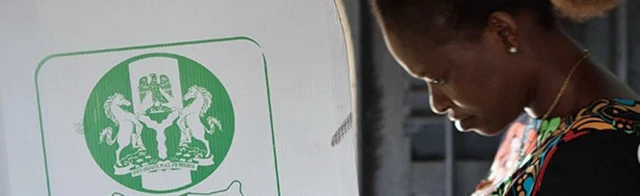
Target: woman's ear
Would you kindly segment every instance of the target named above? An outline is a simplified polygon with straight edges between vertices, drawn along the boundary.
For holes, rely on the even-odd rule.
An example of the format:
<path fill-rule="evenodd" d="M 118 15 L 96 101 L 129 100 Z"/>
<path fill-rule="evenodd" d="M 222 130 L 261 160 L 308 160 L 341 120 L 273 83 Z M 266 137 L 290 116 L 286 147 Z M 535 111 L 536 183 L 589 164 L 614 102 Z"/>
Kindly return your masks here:
<path fill-rule="evenodd" d="M 485 34 L 496 39 L 504 45 L 506 50 L 512 53 L 516 53 L 520 46 L 518 40 L 518 27 L 514 17 L 512 15 L 505 12 L 495 12 L 490 15 L 488 19 L 488 23 L 485 29 Z"/>

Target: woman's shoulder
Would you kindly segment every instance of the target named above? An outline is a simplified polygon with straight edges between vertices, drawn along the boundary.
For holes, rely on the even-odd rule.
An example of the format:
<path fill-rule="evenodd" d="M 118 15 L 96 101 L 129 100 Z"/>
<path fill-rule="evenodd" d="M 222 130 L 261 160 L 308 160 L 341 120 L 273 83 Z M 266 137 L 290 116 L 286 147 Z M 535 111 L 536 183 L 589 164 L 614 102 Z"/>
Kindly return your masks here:
<path fill-rule="evenodd" d="M 601 99 L 592 102 L 588 105 L 583 107 L 572 114 L 563 118 L 557 118 L 547 119 L 542 121 L 538 130 L 542 142 L 538 149 L 545 151 L 556 149 L 568 144 L 577 145 L 587 145 L 590 143 L 598 143 L 603 151 L 607 146 L 604 140 L 609 137 L 618 138 L 628 138 L 617 142 L 625 141 L 635 143 L 640 141 L 640 101 L 624 99 Z M 584 137 L 589 138 L 577 140 Z"/>
<path fill-rule="evenodd" d="M 603 133 L 625 134 L 636 138 L 640 138 L 640 101 L 627 99 L 601 99 L 595 101 L 579 110 L 572 115 L 564 118 L 560 130 L 562 137 L 561 137 L 564 142 L 569 142 L 574 139 L 588 134 Z"/>
<path fill-rule="evenodd" d="M 593 131 L 581 136 L 576 137 L 570 141 L 561 143 L 549 152 L 548 157 L 540 171 L 538 195 L 640 195 L 640 159 L 638 156 L 640 141 L 635 137 L 625 133 L 601 131 Z"/>
<path fill-rule="evenodd" d="M 633 148 L 634 157 L 639 158 L 640 149 L 638 145 L 640 142 L 640 101 L 625 99 L 600 99 L 581 109 L 573 115 L 560 120 L 560 126 L 552 138 L 556 140 L 555 145 L 558 149 L 557 150 L 567 151 L 564 146 L 580 147 L 581 151 L 577 154 L 584 154 L 588 151 L 602 151 L 610 153 L 617 148 L 622 147 L 621 144 L 634 145 Z"/>
<path fill-rule="evenodd" d="M 547 151 L 543 167 L 540 168 L 542 176 L 539 176 L 539 195 L 545 195 L 586 193 L 591 194 L 615 194 L 620 193 L 627 194 L 631 193 L 640 195 L 640 167 L 640 101 L 624 99 L 601 99 L 594 102 L 588 106 L 583 108 L 574 115 L 564 119 L 565 126 L 563 132 L 554 138 L 554 146 Z"/>

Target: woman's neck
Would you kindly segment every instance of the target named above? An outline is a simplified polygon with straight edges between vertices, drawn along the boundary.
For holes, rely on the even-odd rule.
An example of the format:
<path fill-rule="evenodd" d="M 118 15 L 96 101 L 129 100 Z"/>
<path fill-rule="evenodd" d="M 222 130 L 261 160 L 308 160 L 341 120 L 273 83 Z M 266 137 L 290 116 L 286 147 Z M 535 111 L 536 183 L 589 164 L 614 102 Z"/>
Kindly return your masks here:
<path fill-rule="evenodd" d="M 547 37 L 547 43 L 541 42 L 539 48 L 541 52 L 534 55 L 541 66 L 539 70 L 537 84 L 532 90 L 530 102 L 525 109 L 529 116 L 536 118 L 542 118 L 545 113 L 549 112 L 548 117 L 552 117 L 565 116 L 598 99 L 607 98 L 622 98 L 637 99 L 638 97 L 629 87 L 614 76 L 611 72 L 600 67 L 587 59 L 576 65 L 579 61 L 585 55 L 582 50 L 575 46 L 567 36 L 562 33 Z M 559 99 L 555 107 L 551 108 L 571 70 L 575 66 L 575 71 L 566 84 L 566 88 Z"/>

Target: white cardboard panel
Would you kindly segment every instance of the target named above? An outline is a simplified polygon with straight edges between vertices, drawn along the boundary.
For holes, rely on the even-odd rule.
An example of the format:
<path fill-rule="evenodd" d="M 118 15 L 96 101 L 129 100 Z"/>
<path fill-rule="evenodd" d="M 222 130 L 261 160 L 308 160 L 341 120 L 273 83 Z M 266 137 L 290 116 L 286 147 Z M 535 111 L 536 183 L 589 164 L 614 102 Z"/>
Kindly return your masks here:
<path fill-rule="evenodd" d="M 6 134 L 4 130 L 3 123 L 3 117 L 2 113 L 3 109 L 2 104 L 2 98 L 0 95 L 0 176 L 8 176 L 7 153 L 5 144 L 6 138 Z M 0 195 L 8 195 L 9 181 L 10 180 L 6 177 L 2 177 L 4 178 L 0 178 Z M 1 89 L 0 90 L 0 94 L 2 94 Z"/>
<path fill-rule="evenodd" d="M 336 4 L 332 1 L 293 0 L 283 1 L 246 0 L 242 1 L 158 1 L 144 0 L 136 1 L 27 0 L 0 2 L 0 196 L 45 195 L 272 195 L 298 196 L 305 195 L 358 195 L 356 160 L 356 140 L 352 130 L 335 146 L 330 145 L 333 136 L 353 111 L 347 46 Z"/>

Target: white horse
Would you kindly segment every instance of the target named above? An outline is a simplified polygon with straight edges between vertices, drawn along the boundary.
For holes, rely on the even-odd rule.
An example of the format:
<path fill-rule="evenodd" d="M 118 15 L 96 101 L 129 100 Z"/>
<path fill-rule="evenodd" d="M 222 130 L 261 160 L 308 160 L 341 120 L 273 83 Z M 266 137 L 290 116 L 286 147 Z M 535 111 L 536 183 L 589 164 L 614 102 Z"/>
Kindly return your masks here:
<path fill-rule="evenodd" d="M 126 145 L 132 144 L 133 147 L 139 150 L 144 150 L 144 146 L 140 137 L 143 126 L 137 119 L 135 115 L 122 109 L 122 106 L 130 106 L 131 102 L 125 99 L 123 95 L 116 92 L 113 96 L 108 97 L 103 106 L 104 107 L 104 111 L 108 118 L 112 120 L 114 124 L 119 128 L 114 140 L 112 127 L 108 127 L 102 130 L 100 134 L 100 143 L 106 140 L 107 145 L 113 145 L 116 141 L 118 144 L 118 148 L 116 151 L 116 161 L 117 165 L 121 166 L 120 153 Z"/>
<path fill-rule="evenodd" d="M 209 142 L 205 138 L 205 133 L 214 134 L 216 126 L 219 130 L 223 130 L 219 121 L 215 118 L 210 116 L 207 119 L 208 128 L 202 123 L 200 118 L 205 116 L 211 105 L 212 101 L 212 95 L 205 88 L 197 86 L 191 86 L 183 98 L 186 101 L 194 99 L 190 104 L 182 109 L 180 117 L 178 119 L 178 125 L 182 132 L 181 146 L 191 143 L 191 139 L 194 138 L 200 140 L 205 144 L 207 153 L 205 157 L 209 157 L 211 155 Z"/>

